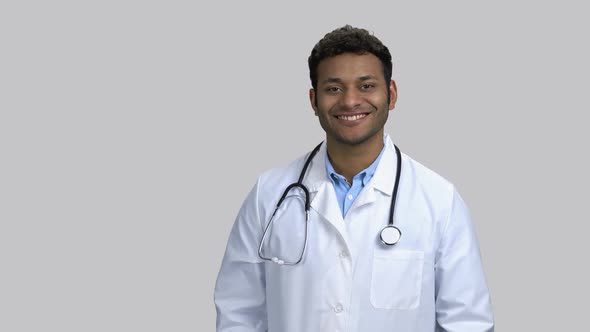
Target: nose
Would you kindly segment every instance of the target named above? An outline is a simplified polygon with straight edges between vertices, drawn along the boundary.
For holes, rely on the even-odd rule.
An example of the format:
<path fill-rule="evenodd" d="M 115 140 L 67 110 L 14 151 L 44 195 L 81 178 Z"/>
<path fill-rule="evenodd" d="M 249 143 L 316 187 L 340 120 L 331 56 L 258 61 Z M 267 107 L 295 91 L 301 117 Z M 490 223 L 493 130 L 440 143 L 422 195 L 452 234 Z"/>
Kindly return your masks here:
<path fill-rule="evenodd" d="M 353 109 L 361 105 L 361 100 L 362 100 L 359 92 L 354 89 L 346 89 L 342 96 L 341 100 L 341 104 L 347 108 L 348 109 Z"/>

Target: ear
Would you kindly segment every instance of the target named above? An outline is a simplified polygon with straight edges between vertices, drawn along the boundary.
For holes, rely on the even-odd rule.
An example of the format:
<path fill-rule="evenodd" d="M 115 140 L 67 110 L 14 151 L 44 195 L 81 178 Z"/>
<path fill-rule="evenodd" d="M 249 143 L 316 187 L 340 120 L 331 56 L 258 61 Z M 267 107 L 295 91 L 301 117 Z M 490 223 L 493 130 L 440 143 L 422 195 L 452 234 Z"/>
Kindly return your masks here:
<path fill-rule="evenodd" d="M 395 106 L 397 99 L 397 89 L 396 84 L 394 80 L 391 80 L 389 86 L 390 99 L 389 106 L 389 110 L 393 110 Z"/>
<path fill-rule="evenodd" d="M 313 109 L 316 116 L 318 116 L 318 111 L 317 106 L 315 101 L 316 95 L 315 96 L 315 91 L 312 87 L 309 91 L 309 95 L 310 103 Z"/>

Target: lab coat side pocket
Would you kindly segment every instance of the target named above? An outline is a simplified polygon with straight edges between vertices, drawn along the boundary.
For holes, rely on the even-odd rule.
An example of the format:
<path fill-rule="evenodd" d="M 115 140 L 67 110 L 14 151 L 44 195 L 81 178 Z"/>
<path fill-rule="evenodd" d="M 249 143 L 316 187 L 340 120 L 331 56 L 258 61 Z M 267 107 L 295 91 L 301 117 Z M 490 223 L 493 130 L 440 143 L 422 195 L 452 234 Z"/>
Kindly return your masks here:
<path fill-rule="evenodd" d="M 418 251 L 400 250 L 388 249 L 388 251 L 376 250 L 373 257 L 373 265 L 372 272 L 370 301 L 375 308 L 382 309 L 410 310 L 415 309 L 420 305 L 422 282 L 422 278 L 424 263 L 424 252 Z"/>

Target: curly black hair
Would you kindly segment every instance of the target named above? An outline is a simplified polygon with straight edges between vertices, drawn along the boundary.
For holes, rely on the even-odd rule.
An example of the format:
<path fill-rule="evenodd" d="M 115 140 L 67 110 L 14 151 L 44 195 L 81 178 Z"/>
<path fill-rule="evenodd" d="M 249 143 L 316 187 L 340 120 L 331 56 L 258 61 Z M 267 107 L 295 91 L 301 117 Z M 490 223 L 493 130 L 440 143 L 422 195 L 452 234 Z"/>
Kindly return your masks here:
<path fill-rule="evenodd" d="M 317 90 L 317 68 L 320 62 L 324 59 L 346 53 L 364 54 L 371 53 L 381 60 L 383 68 L 383 72 L 386 83 L 388 86 L 391 79 L 392 73 L 392 58 L 388 48 L 377 38 L 368 31 L 361 28 L 356 28 L 346 24 L 345 26 L 334 30 L 325 35 L 313 48 L 308 59 L 311 83 L 314 90 Z"/>

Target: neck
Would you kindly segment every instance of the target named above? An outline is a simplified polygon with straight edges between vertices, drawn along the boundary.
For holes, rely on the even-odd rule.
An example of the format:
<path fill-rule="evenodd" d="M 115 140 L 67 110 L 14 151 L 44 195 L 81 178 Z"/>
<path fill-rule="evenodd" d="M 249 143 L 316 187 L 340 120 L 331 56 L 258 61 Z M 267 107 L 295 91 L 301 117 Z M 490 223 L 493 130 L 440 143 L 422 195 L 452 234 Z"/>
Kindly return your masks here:
<path fill-rule="evenodd" d="M 365 142 L 357 145 L 350 145 L 341 143 L 327 137 L 327 150 L 330 161 L 335 171 L 345 177 L 348 183 L 352 183 L 352 178 L 357 174 L 366 168 L 374 162 L 383 148 L 383 134 L 374 136 Z"/>

